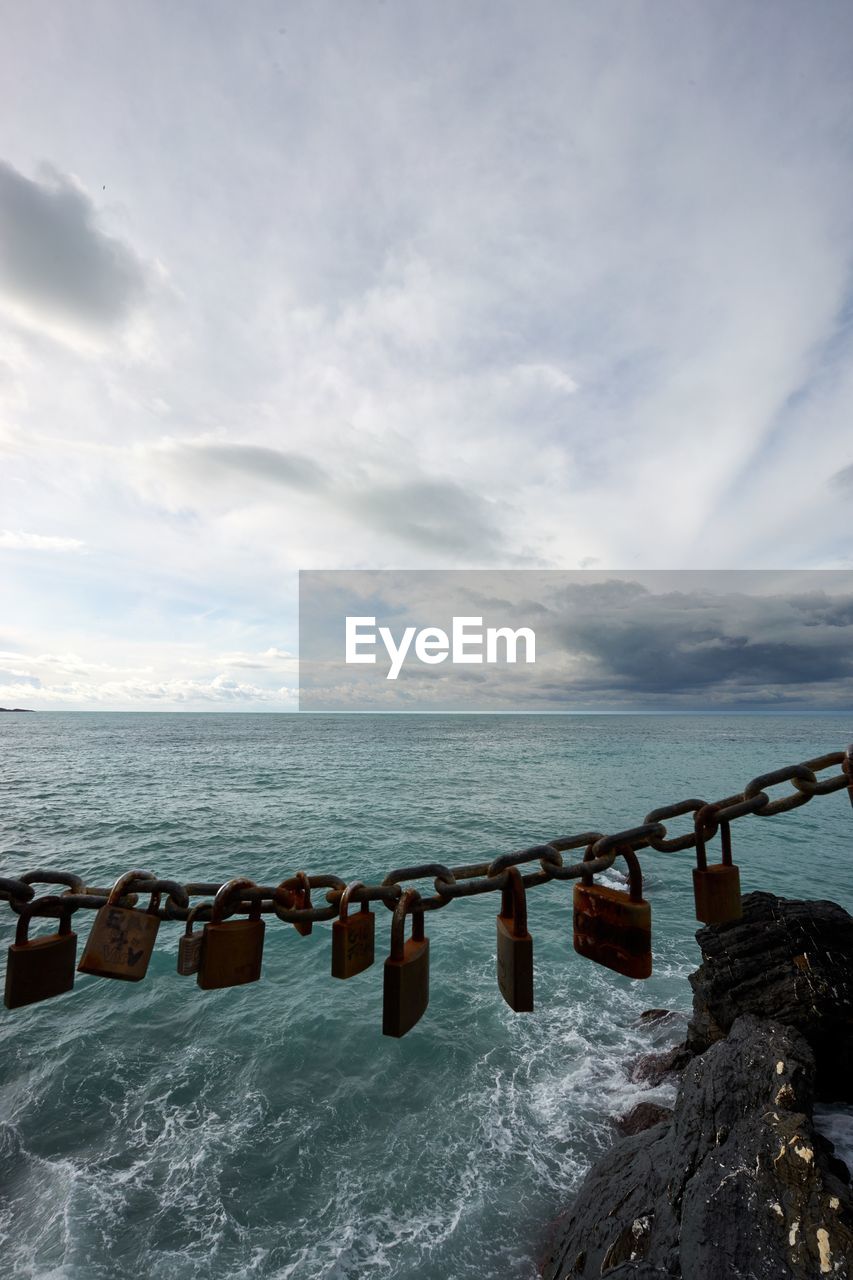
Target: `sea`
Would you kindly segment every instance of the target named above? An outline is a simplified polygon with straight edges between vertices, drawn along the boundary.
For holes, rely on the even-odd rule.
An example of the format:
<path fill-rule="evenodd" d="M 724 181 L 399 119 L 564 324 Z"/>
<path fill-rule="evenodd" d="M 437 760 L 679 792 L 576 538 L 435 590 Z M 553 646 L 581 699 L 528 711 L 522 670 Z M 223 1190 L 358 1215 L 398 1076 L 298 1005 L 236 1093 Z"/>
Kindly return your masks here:
<path fill-rule="evenodd" d="M 267 925 L 262 979 L 254 985 L 208 992 L 175 972 L 180 924 L 163 923 L 146 981 L 132 984 L 79 975 L 71 994 L 0 1016 L 0 1275 L 51 1280 L 253 1278 L 419 1280 L 533 1280 L 558 1221 L 590 1165 L 613 1140 L 613 1119 L 641 1100 L 671 1102 L 672 1086 L 649 1090 L 631 1079 L 632 1061 L 682 1039 L 692 996 L 686 977 L 699 963 L 691 885 L 692 854 L 643 851 L 644 892 L 652 906 L 654 971 L 648 981 L 629 980 L 578 956 L 572 946 L 571 883 L 554 881 L 529 891 L 528 914 L 535 956 L 535 1012 L 515 1015 L 502 1001 L 496 983 L 496 894 L 464 899 L 425 917 L 430 946 L 430 1002 L 423 1020 L 401 1041 L 382 1035 L 382 961 L 390 946 L 391 913 L 378 905 L 376 964 L 348 982 L 330 978 L 331 925 L 318 924 L 307 938 L 275 920 Z M 376 882 L 394 868 L 435 861 L 451 866 L 485 860 L 569 833 L 630 827 L 656 806 L 690 797 L 714 800 L 741 790 L 756 775 L 833 750 L 853 741 L 853 717 L 98 714 L 0 715 L 0 875 L 41 867 L 73 870 L 89 884 L 106 885 L 135 867 L 169 879 L 221 882 L 240 874 L 270 885 L 300 870 Z M 853 910 L 853 807 L 845 790 L 773 818 L 749 816 L 732 825 L 743 890 L 832 899 Z M 853 1162 L 853 1116 L 829 1106 L 821 1121 Z M 13 939 L 14 917 L 0 904 L 1 953 Z M 680 1015 L 650 1026 L 639 1019 L 651 1007 Z M 81 947 L 93 917 L 79 911 L 74 919 Z M 604 881 L 624 883 L 615 867 Z"/>

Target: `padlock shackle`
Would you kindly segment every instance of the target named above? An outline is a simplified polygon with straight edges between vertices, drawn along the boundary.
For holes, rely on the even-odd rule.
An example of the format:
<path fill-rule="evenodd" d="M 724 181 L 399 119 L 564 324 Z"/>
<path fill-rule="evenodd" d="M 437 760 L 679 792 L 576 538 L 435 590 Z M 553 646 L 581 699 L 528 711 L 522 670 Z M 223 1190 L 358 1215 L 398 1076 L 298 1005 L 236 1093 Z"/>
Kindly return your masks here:
<path fill-rule="evenodd" d="M 512 933 L 514 937 L 524 937 L 527 933 L 527 914 L 526 893 L 521 873 L 516 866 L 509 866 L 506 870 L 507 881 L 502 890 L 501 910 L 500 917 L 512 917 Z"/>
<path fill-rule="evenodd" d="M 68 936 L 71 932 L 71 919 L 74 909 L 58 895 L 47 895 L 29 902 L 22 907 L 18 916 L 15 939 L 15 946 L 24 946 L 29 942 L 28 931 L 30 922 L 33 917 L 44 917 L 59 916 L 59 936 Z"/>
<path fill-rule="evenodd" d="M 253 881 L 244 877 L 240 877 L 228 881 L 221 885 L 215 896 L 213 904 L 210 923 L 216 925 L 223 923 L 223 917 L 233 898 L 247 889 L 254 890 L 259 886 Z M 260 920 L 260 898 L 251 902 L 248 919 L 255 920 Z"/>
<path fill-rule="evenodd" d="M 213 903 L 210 901 L 205 901 L 197 904 L 190 908 L 186 919 L 184 936 L 192 936 L 193 927 L 197 919 L 202 912 L 206 912 L 209 919 L 212 912 Z"/>
<path fill-rule="evenodd" d="M 631 845 L 617 846 L 617 853 L 624 857 L 628 867 L 630 894 L 630 900 L 636 903 L 643 902 L 643 882 L 641 865 L 635 851 Z"/>
<path fill-rule="evenodd" d="M 404 958 L 404 943 L 405 915 L 411 910 L 413 921 L 412 940 L 417 941 L 424 941 L 424 912 L 420 905 L 422 900 L 419 891 L 410 889 L 403 892 L 394 910 L 392 921 L 391 944 L 390 960 L 401 962 Z"/>
<path fill-rule="evenodd" d="M 732 866 L 732 858 L 730 822 L 726 820 L 719 822 L 717 816 L 723 806 L 718 803 L 708 803 L 695 812 L 694 819 L 694 826 L 696 842 L 697 869 L 703 871 L 707 870 L 707 859 L 706 842 L 712 838 L 719 828 L 721 835 L 722 857 L 722 865 Z"/>
<path fill-rule="evenodd" d="M 366 887 L 362 881 L 355 880 L 347 884 L 341 894 L 339 906 L 339 919 L 344 922 L 348 917 L 348 910 L 352 894 L 358 889 Z M 360 909 L 362 913 L 369 913 L 369 903 L 365 900 L 360 903 Z"/>
<path fill-rule="evenodd" d="M 132 870 L 119 877 L 113 886 L 107 899 L 106 906 L 117 906 L 121 898 L 132 891 L 131 886 L 138 881 L 147 882 L 154 881 L 158 878 L 152 873 L 140 870 Z M 148 913 L 156 913 L 160 903 L 160 890 L 152 890 L 148 908 Z M 139 885 L 140 891 L 144 893 L 146 889 L 145 883 Z"/>
<path fill-rule="evenodd" d="M 626 843 L 615 846 L 614 855 L 624 857 L 628 866 L 629 888 L 630 901 L 637 903 L 643 902 L 643 885 L 641 865 L 632 846 Z M 595 860 L 592 844 L 585 849 L 584 862 Z M 592 876 L 583 878 L 586 883 L 592 883 Z"/>

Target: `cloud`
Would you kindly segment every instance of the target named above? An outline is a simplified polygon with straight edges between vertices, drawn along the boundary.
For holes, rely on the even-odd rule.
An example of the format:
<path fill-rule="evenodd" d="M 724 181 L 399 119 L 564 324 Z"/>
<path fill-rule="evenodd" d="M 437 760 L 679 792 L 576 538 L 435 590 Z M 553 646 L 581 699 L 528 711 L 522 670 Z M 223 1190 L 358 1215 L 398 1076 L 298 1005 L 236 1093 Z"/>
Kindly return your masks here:
<path fill-rule="evenodd" d="M 97 211 L 91 198 L 74 179 L 51 166 L 43 166 L 40 180 L 30 180 L 5 161 L 0 161 L 0 295 L 31 317 L 99 332 L 115 329 L 144 300 L 148 287 L 148 271 L 129 245 L 101 230 L 97 224 Z"/>
<path fill-rule="evenodd" d="M 820 698 L 821 686 L 847 686 L 847 697 L 853 692 L 853 595 L 836 601 L 819 595 L 807 600 L 776 596 L 761 599 L 731 591 L 716 595 L 701 590 L 657 593 L 631 591 L 627 584 L 624 599 L 612 592 L 610 609 L 603 607 L 602 592 L 591 591 L 589 601 L 578 591 L 552 630 L 567 652 L 593 659 L 597 670 L 587 678 L 603 688 L 616 688 L 629 697 L 650 695 L 669 699 L 685 693 L 722 701 L 733 696 L 764 702 L 770 689 L 800 693 L 810 688 L 812 697 Z"/>
<path fill-rule="evenodd" d="M 84 542 L 78 539 L 59 536 L 43 535 L 29 532 L 8 530 L 0 530 L 0 549 L 15 550 L 29 550 L 55 552 L 76 552 L 82 550 L 84 546 Z"/>
<path fill-rule="evenodd" d="M 146 681 L 125 679 L 96 683 L 72 681 L 47 685 L 32 678 L 15 678 L 7 683 L 0 683 L 0 705 L 27 699 L 32 703 L 54 707 L 100 706 L 109 709 L 155 706 L 164 709 L 222 706 L 245 709 L 260 705 L 266 709 L 294 710 L 296 701 L 295 690 L 288 687 L 268 688 L 233 680 L 223 673 L 208 680 L 194 680 L 174 678 Z"/>
<path fill-rule="evenodd" d="M 296 696 L 296 661 L 287 651 L 273 648 L 259 651 L 227 651 L 216 654 L 197 649 L 188 654 L 186 645 L 159 645 L 131 642 L 121 646 L 122 662 L 105 661 L 98 652 L 38 653 L 19 646 L 0 650 L 0 706 L 27 698 L 25 704 L 57 709 L 96 708 L 186 710 L 198 709 L 293 710 Z M 243 678 L 240 668 L 252 669 L 251 678 Z M 137 660 L 143 653 L 150 661 Z"/>
<path fill-rule="evenodd" d="M 238 652 L 225 653 L 218 655 L 213 659 L 214 663 L 230 669 L 235 668 L 262 670 L 272 670 L 284 663 L 295 670 L 297 661 L 295 655 L 287 651 L 272 647 L 260 653 Z"/>
<path fill-rule="evenodd" d="M 250 444 L 168 439 L 127 452 L 126 459 L 137 487 L 147 497 L 178 511 L 231 510 L 269 503 L 269 490 L 283 489 L 302 496 L 317 520 L 327 518 L 348 529 L 349 538 L 363 537 L 365 529 L 380 534 L 383 542 L 417 548 L 427 554 L 490 561 L 507 554 L 495 504 L 450 478 L 420 474 L 404 479 L 386 479 L 389 468 L 374 460 L 368 468 L 361 459 L 337 472 L 305 453 Z"/>
<path fill-rule="evenodd" d="M 451 480 L 423 478 L 402 483 L 367 486 L 357 493 L 343 494 L 343 499 L 362 520 L 396 541 L 402 541 L 434 553 L 476 559 L 494 559 L 504 545 L 495 505 Z"/>
<path fill-rule="evenodd" d="M 310 457 L 294 452 L 248 444 L 187 444 L 175 443 L 171 447 L 192 473 L 201 477 L 218 469 L 262 482 L 304 491 L 319 490 L 327 484 L 328 478 L 326 470 Z"/>
<path fill-rule="evenodd" d="M 839 470 L 830 476 L 830 484 L 834 486 L 845 490 L 853 487 L 853 464 L 850 464 Z"/>

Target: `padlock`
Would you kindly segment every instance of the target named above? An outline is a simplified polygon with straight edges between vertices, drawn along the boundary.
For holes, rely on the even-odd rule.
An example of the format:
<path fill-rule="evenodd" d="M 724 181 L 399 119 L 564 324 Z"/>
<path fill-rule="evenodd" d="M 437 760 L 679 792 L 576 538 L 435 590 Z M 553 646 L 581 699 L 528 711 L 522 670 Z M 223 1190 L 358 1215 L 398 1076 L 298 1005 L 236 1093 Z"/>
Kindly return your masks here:
<path fill-rule="evenodd" d="M 633 849 L 625 844 L 616 850 L 625 857 L 629 870 L 630 894 L 593 883 L 592 877 L 576 882 L 574 889 L 574 949 L 579 954 L 630 978 L 648 978 L 652 971 L 651 938 L 651 908 L 642 896 L 642 874 L 639 862 Z M 593 856 L 591 846 L 584 857 L 586 862 Z"/>
<path fill-rule="evenodd" d="M 383 1013 L 382 1034 L 398 1038 L 404 1036 L 423 1016 L 429 1002 L 429 941 L 424 934 L 424 914 L 420 904 L 420 894 L 415 890 L 407 890 L 401 896 L 393 913 L 391 954 L 384 962 Z M 411 939 L 404 942 L 405 916 L 410 907 L 413 915 L 413 931 Z"/>
<path fill-rule="evenodd" d="M 527 930 L 526 893 L 521 873 L 516 866 L 507 868 L 507 882 L 502 892 L 501 912 L 497 917 L 497 978 L 500 991 L 507 1004 L 516 1012 L 532 1012 L 534 1007 L 533 990 L 533 941 Z"/>
<path fill-rule="evenodd" d="M 299 871 L 295 878 L 298 883 L 297 896 L 294 905 L 295 909 L 308 909 L 312 908 L 310 880 L 304 871 Z M 313 921 L 293 921 L 296 931 L 302 936 L 309 936 L 313 929 Z"/>
<path fill-rule="evenodd" d="M 111 890 L 105 905 L 98 910 L 78 967 L 79 972 L 126 981 L 141 981 L 145 976 L 160 925 L 159 910 L 160 893 L 140 884 L 141 891 L 151 893 L 148 909 L 143 910 L 117 905 L 134 882 L 150 881 L 156 879 L 149 872 L 131 871 L 120 877 Z"/>
<path fill-rule="evenodd" d="M 248 919 L 223 921 L 223 916 L 231 900 L 247 889 L 257 889 L 255 883 L 247 879 L 234 879 L 221 886 L 214 900 L 210 923 L 205 924 L 197 982 L 201 989 L 219 989 L 259 981 L 261 973 L 265 926 L 260 914 L 260 900 L 257 896 L 251 903 Z"/>
<path fill-rule="evenodd" d="M 716 805 L 706 805 L 695 814 L 695 823 L 697 866 L 693 870 L 693 881 L 696 919 L 706 924 L 719 924 L 740 919 L 742 914 L 739 868 L 732 861 L 730 824 L 727 820 L 720 823 L 722 863 L 707 865 L 705 827 L 709 819 L 713 821 Z"/>
<path fill-rule="evenodd" d="M 362 882 L 355 881 L 346 886 L 341 895 L 338 919 L 332 924 L 332 950 L 331 973 L 334 978 L 348 979 L 367 969 L 374 961 L 375 913 L 370 911 L 367 901 L 362 902 L 360 910 L 354 915 L 347 914 L 352 893 L 363 886 Z"/>
<path fill-rule="evenodd" d="M 212 905 L 208 902 L 198 904 L 190 909 L 186 920 L 185 931 L 179 940 L 177 963 L 177 973 L 182 976 L 191 976 L 197 973 L 200 966 L 201 952 L 204 936 L 201 930 L 195 932 L 193 927 L 200 913 L 205 912 L 209 913 Z"/>
<path fill-rule="evenodd" d="M 77 935 L 71 929 L 72 908 L 63 904 L 61 896 L 53 895 L 32 901 L 21 909 L 17 925 L 15 943 L 8 948 L 4 1003 L 7 1008 L 15 1009 L 60 995 L 72 989 L 74 985 Z M 59 928 L 57 932 L 30 939 L 28 935 L 29 924 L 33 916 L 50 916 L 59 914 Z"/>

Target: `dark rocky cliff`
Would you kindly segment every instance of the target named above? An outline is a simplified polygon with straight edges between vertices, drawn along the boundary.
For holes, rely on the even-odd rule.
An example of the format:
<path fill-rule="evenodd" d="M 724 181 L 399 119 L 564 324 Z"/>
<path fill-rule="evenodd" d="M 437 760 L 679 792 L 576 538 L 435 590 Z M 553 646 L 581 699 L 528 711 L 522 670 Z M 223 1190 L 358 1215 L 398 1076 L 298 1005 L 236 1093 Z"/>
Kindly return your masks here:
<path fill-rule="evenodd" d="M 684 1068 L 672 1116 L 650 1110 L 633 1128 L 650 1122 L 652 1126 L 619 1141 L 591 1171 L 561 1224 L 543 1269 L 544 1280 L 585 1280 L 592 1277 L 691 1280 L 815 1280 L 822 1276 L 853 1277 L 853 1198 L 848 1171 L 814 1127 L 812 1116 L 816 1099 L 853 1102 L 853 917 L 833 903 L 788 902 L 764 893 L 746 896 L 742 921 L 699 931 L 704 963 L 691 978 L 695 1006 L 685 1046 L 669 1056 L 663 1067 Z"/>

